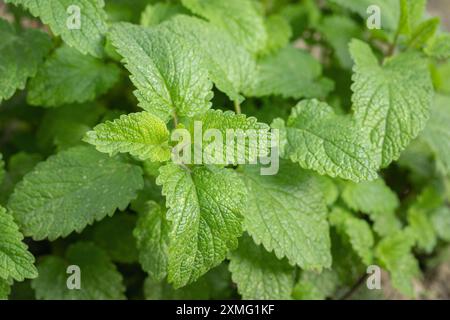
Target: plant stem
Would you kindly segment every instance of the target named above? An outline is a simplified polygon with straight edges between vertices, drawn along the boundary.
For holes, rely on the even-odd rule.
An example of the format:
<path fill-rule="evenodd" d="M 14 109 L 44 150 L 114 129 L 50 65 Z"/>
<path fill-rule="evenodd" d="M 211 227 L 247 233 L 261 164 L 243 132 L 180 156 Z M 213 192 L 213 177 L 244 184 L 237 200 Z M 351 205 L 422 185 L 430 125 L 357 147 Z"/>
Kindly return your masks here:
<path fill-rule="evenodd" d="M 235 100 L 234 103 L 234 107 L 237 114 L 241 114 L 241 107 L 239 101 Z"/>
<path fill-rule="evenodd" d="M 176 128 L 178 125 L 178 118 L 176 113 L 174 109 L 173 113 L 173 117 L 174 127 Z"/>
<path fill-rule="evenodd" d="M 349 291 L 340 298 L 340 300 L 346 300 L 350 298 L 357 290 L 365 281 L 367 277 L 367 274 L 365 274 L 358 279 L 358 280 Z"/>

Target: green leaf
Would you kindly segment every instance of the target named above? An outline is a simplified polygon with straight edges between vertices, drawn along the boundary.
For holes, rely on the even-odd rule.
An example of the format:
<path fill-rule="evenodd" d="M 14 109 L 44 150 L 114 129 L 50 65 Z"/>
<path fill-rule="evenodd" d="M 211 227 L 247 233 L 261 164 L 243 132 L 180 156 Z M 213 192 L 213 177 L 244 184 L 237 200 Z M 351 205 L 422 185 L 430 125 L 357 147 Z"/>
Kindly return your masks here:
<path fill-rule="evenodd" d="M 33 278 L 37 277 L 37 271 L 34 265 L 34 256 L 27 250 L 27 246 L 23 242 L 23 236 L 19 231 L 19 229 L 13 218 L 4 208 L 0 206 L 0 281 L 5 281 L 11 278 L 17 281 L 22 281 L 27 278 Z"/>
<path fill-rule="evenodd" d="M 252 0 L 229 0 L 225 1 L 219 0 L 182 0 L 183 5 L 189 9 L 194 13 L 199 15 L 207 19 L 213 24 L 226 31 L 234 38 L 236 42 L 242 45 L 248 50 L 253 53 L 260 51 L 266 45 L 267 35 L 263 18 L 257 10 L 255 5 Z"/>
<path fill-rule="evenodd" d="M 438 166 L 444 174 L 450 173 L 450 130 L 449 126 L 450 120 L 450 97 L 442 95 L 436 95 L 431 111 L 431 117 L 422 135 L 422 137 L 430 147 L 438 160 Z"/>
<path fill-rule="evenodd" d="M 382 29 L 394 30 L 398 27 L 400 16 L 400 2 L 396 0 L 328 0 L 328 1 L 339 5 L 350 10 L 359 14 L 363 19 L 367 19 L 371 15 L 366 11 L 370 6 L 375 5 L 380 8 L 381 18 L 381 25 Z"/>
<path fill-rule="evenodd" d="M 166 210 L 153 201 L 148 201 L 143 209 L 140 211 L 138 220 L 135 228 L 133 234 L 136 240 L 139 253 L 139 261 L 144 271 L 148 273 L 153 280 L 160 281 L 164 279 L 167 275 L 169 236 L 170 227 L 166 219 Z"/>
<path fill-rule="evenodd" d="M 104 35 L 108 29 L 106 21 L 107 17 L 103 9 L 104 4 L 103 0 L 27 0 L 5 0 L 6 3 L 10 3 L 16 5 L 21 5 L 30 11 L 32 15 L 41 19 L 44 24 L 49 25 L 52 32 L 56 35 L 60 35 L 65 42 L 70 46 L 75 48 L 85 55 L 87 53 L 100 58 L 103 54 Z M 80 24 L 78 29 L 76 25 L 77 19 L 73 17 L 78 13 L 80 14 Z"/>
<path fill-rule="evenodd" d="M 245 187 L 236 174 L 231 170 L 212 167 L 194 167 L 190 169 L 185 169 L 173 164 L 168 164 L 160 169 L 160 175 L 156 182 L 163 187 L 163 193 L 166 197 L 166 203 L 168 208 L 167 219 L 171 224 L 168 266 L 168 280 L 178 288 L 195 281 L 210 269 L 219 264 L 226 256 L 228 250 L 236 248 L 238 242 L 237 238 L 242 234 L 242 215 L 246 198 L 246 192 Z"/>
<path fill-rule="evenodd" d="M 291 110 L 292 112 L 285 125 L 277 119 L 272 126 L 281 130 L 280 136 L 285 138 L 285 144 L 284 155 L 304 168 L 314 170 L 321 174 L 348 179 L 355 181 L 372 180 L 377 177 L 377 168 L 373 161 L 372 156 L 362 136 L 362 128 L 357 128 L 349 117 L 336 115 L 331 107 L 316 100 L 304 100 Z"/>
<path fill-rule="evenodd" d="M 246 166 L 242 173 L 242 177 L 247 187 L 249 198 L 244 216 L 244 225 L 246 230 L 253 238 L 257 244 L 263 244 L 268 251 L 273 251 L 278 258 L 287 257 L 292 265 L 296 264 L 304 269 L 313 269 L 320 270 L 331 266 L 330 240 L 327 219 L 327 210 L 323 196 L 313 175 L 286 161 L 281 163 L 280 171 L 276 175 L 270 176 L 264 176 L 260 175 L 259 167 L 251 166 Z"/>
<path fill-rule="evenodd" d="M 344 16 L 333 15 L 324 18 L 322 22 L 318 26 L 319 30 L 324 36 L 334 50 L 336 56 L 339 62 L 344 68 L 351 69 L 353 63 L 348 49 L 348 45 L 352 38 L 361 38 L 362 34 L 360 30 L 360 26 L 351 18 Z"/>
<path fill-rule="evenodd" d="M 209 110 L 206 113 L 191 120 L 189 126 L 189 130 L 191 134 L 191 142 L 194 146 L 194 152 L 200 152 L 201 150 L 203 157 L 203 163 L 212 163 L 216 165 L 229 164 L 238 164 L 245 160 L 245 163 L 254 163 L 258 156 L 268 154 L 272 137 L 270 131 L 270 126 L 264 123 L 259 122 L 255 117 L 248 117 L 243 114 L 237 114 L 233 111 Z M 211 129 L 221 133 L 221 140 L 215 135 L 205 139 L 207 131 Z M 203 139 L 201 145 L 195 139 L 200 129 L 196 128 L 197 124 L 201 124 L 201 132 L 205 135 L 198 139 Z M 232 129 L 234 133 L 232 136 L 228 132 Z M 196 154 L 194 153 L 194 162 Z"/>
<path fill-rule="evenodd" d="M 399 158 L 400 154 L 423 129 L 429 117 L 429 110 L 433 95 L 433 89 L 426 61 L 417 52 L 409 52 L 398 55 L 380 66 L 370 47 L 366 44 L 358 40 L 353 40 L 350 45 L 350 50 L 355 63 L 352 89 L 354 93 L 352 98 L 355 117 L 361 127 L 370 128 L 370 140 L 373 146 L 374 157 L 383 168 Z"/>
<path fill-rule="evenodd" d="M 202 65 L 201 57 L 196 53 L 196 48 L 192 45 L 187 44 L 181 33 L 184 32 L 181 25 L 172 19 L 169 23 L 163 24 L 155 28 L 145 28 L 126 23 L 115 24 L 110 32 L 111 39 L 119 54 L 123 56 L 127 68 L 131 74 L 130 78 L 137 88 L 135 94 L 139 101 L 139 106 L 166 121 L 170 119 L 175 113 L 180 116 L 193 116 L 198 113 L 202 113 L 209 109 L 211 105 L 210 101 L 213 95 L 211 90 L 212 84 L 208 77 L 208 72 Z"/>
<path fill-rule="evenodd" d="M 299 99 L 303 97 L 309 98 L 316 97 L 325 97 L 333 88 L 333 82 L 326 78 L 321 77 L 322 69 L 321 64 L 308 53 L 295 48 L 289 45 L 278 52 L 274 55 L 263 58 L 257 65 L 257 71 L 253 84 L 246 94 L 250 96 L 259 97 L 274 95 L 280 96 L 284 98 L 292 98 Z"/>
<path fill-rule="evenodd" d="M 403 294 L 409 297 L 414 296 L 414 290 L 412 280 L 420 275 L 418 263 L 416 259 L 411 252 L 411 249 L 415 241 L 414 236 L 408 229 L 404 229 L 386 237 L 380 241 L 376 248 L 376 256 L 382 266 L 388 270 L 391 277 L 392 285 Z"/>
<path fill-rule="evenodd" d="M 12 281 L 8 280 L 5 280 L 0 278 L 0 300 L 4 300 L 8 299 L 9 293 L 10 295 L 11 289 Z"/>
<path fill-rule="evenodd" d="M 6 21 L 0 18 L 0 38 L 3 40 L 0 49 L 0 102 L 11 98 L 17 89 L 24 89 L 27 79 L 34 76 L 38 70 L 38 66 L 43 62 L 45 56 L 51 48 L 51 41 L 47 34 L 38 30 L 33 29 L 29 29 L 22 31 L 16 31 L 14 27 Z"/>
<path fill-rule="evenodd" d="M 124 263 L 133 263 L 137 261 L 138 253 L 136 242 L 133 236 L 133 230 L 136 225 L 136 217 L 134 216 L 122 213 L 117 213 L 113 217 L 104 219 L 99 223 L 95 224 L 92 233 L 92 238 L 96 245 L 103 249 L 113 261 Z"/>
<path fill-rule="evenodd" d="M 373 254 L 374 238 L 369 224 L 365 220 L 357 218 L 347 211 L 338 207 L 334 208 L 329 217 L 331 225 L 335 226 L 339 232 L 348 236 L 349 241 L 355 251 L 362 260 L 365 265 L 371 265 L 373 258 Z"/>
<path fill-rule="evenodd" d="M 374 230 L 379 234 L 383 236 L 390 234 L 400 229 L 401 225 L 395 214 L 396 209 L 399 207 L 399 200 L 397 196 L 385 183 L 381 178 L 374 181 L 357 183 L 350 182 L 346 183 L 342 193 L 342 198 L 348 207 L 355 211 L 359 211 L 368 214 L 374 223 Z"/>
<path fill-rule="evenodd" d="M 64 46 L 57 49 L 38 71 L 35 77 L 30 81 L 27 99 L 28 103 L 35 106 L 54 107 L 74 103 L 81 103 L 94 100 L 95 98 L 104 94 L 119 80 L 120 69 L 115 65 L 111 63 L 105 63 L 93 57 L 81 54 L 80 52 L 67 46 Z"/>
<path fill-rule="evenodd" d="M 238 290 L 244 300 L 290 300 L 294 284 L 294 270 L 285 259 L 280 261 L 273 253 L 268 252 L 261 246 L 256 245 L 249 236 L 245 235 L 240 239 L 238 249 L 229 254 L 230 262 L 229 269 L 232 274 L 232 281 L 237 284 Z"/>
<path fill-rule="evenodd" d="M 79 242 L 70 246 L 67 250 L 64 258 L 56 256 L 45 256 L 38 265 L 39 277 L 32 281 L 32 286 L 36 293 L 36 298 L 42 300 L 113 300 L 124 299 L 125 288 L 122 277 L 106 253 L 101 249 L 90 243 Z M 68 267 L 73 265 L 80 267 L 80 280 L 81 288 L 78 290 L 69 290 L 67 284 L 71 275 L 67 273 Z"/>
<path fill-rule="evenodd" d="M 332 179 L 326 176 L 317 175 L 316 174 L 315 179 L 324 197 L 325 203 L 329 206 L 333 205 L 338 198 L 339 196 L 339 190 L 337 186 Z"/>
<path fill-rule="evenodd" d="M 166 282 L 162 281 L 157 282 L 150 277 L 147 278 L 144 283 L 144 295 L 146 299 L 151 300 L 196 300 L 219 299 L 230 298 L 232 293 L 230 282 L 231 282 L 230 274 L 225 263 L 211 270 L 195 282 L 180 289 L 175 289 Z"/>
<path fill-rule="evenodd" d="M 274 14 L 267 17 L 264 22 L 267 34 L 267 41 L 266 45 L 260 54 L 265 55 L 272 54 L 276 52 L 280 49 L 288 45 L 289 41 L 292 36 L 292 29 L 289 22 L 286 18 L 279 14 Z"/>
<path fill-rule="evenodd" d="M 209 23 L 193 17 L 183 16 L 176 16 L 166 25 L 182 37 L 186 42 L 188 47 L 192 47 L 196 50 L 195 54 L 201 56 L 203 61 L 203 68 L 207 69 L 210 77 L 218 89 L 226 94 L 232 101 L 243 101 L 242 93 L 247 91 L 254 81 L 256 69 L 256 63 L 248 51 L 221 29 Z M 195 68 L 197 74 L 200 71 Z"/>
<path fill-rule="evenodd" d="M 169 144 L 169 132 L 165 124 L 162 120 L 148 112 L 143 112 L 124 115 L 112 122 L 108 121 L 95 127 L 93 131 L 88 132 L 84 140 L 96 147 L 98 151 L 114 155 L 120 152 L 128 152 L 141 160 L 160 161 L 165 161 L 170 159 L 171 151 Z"/>
<path fill-rule="evenodd" d="M 431 220 L 435 231 L 438 236 L 445 241 L 449 242 L 450 240 L 450 208 L 446 206 L 444 206 L 434 210 L 431 214 Z"/>
<path fill-rule="evenodd" d="M 186 13 L 184 7 L 178 4 L 168 3 L 157 3 L 153 4 L 148 4 L 145 9 L 141 14 L 140 23 L 143 26 L 148 27 L 155 26 L 161 23 L 166 20 L 168 20 L 174 16 L 180 14 Z"/>
<path fill-rule="evenodd" d="M 409 48 L 414 48 L 419 49 L 423 47 L 435 34 L 439 27 L 440 23 L 440 18 L 432 18 L 423 22 L 416 27 L 413 32 L 407 44 Z"/>
<path fill-rule="evenodd" d="M 443 204 L 443 196 L 433 187 L 429 186 L 424 188 L 415 201 L 408 209 L 407 214 L 407 218 L 411 229 L 417 242 L 418 247 L 427 253 L 431 253 L 436 245 L 437 241 L 436 233 L 431 220 L 431 216 L 432 212 Z"/>
<path fill-rule="evenodd" d="M 437 59 L 442 59 L 442 60 L 450 58 L 450 33 L 443 33 L 438 35 L 431 40 L 429 42 L 426 48 L 425 47 L 425 51 L 428 55 Z"/>
<path fill-rule="evenodd" d="M 337 273 L 332 270 L 324 270 L 320 273 L 309 271 L 303 271 L 300 276 L 299 280 L 295 286 L 293 292 L 293 298 L 299 300 L 324 300 L 328 297 L 332 296 L 335 292 L 339 283 L 339 279 Z"/>
<path fill-rule="evenodd" d="M 405 34 L 409 36 L 417 25 L 421 20 L 424 14 L 426 7 L 426 0 L 400 0 L 400 6 L 401 12 L 400 16 L 399 29 L 400 34 Z"/>
<path fill-rule="evenodd" d="M 44 150 L 53 151 L 53 147 L 56 146 L 58 150 L 63 150 L 80 144 L 87 131 L 89 131 L 94 125 L 98 123 L 102 115 L 105 111 L 104 107 L 95 103 L 85 103 L 83 104 L 67 105 L 56 108 L 48 109 L 41 121 L 37 134 L 37 142 L 40 148 Z"/>
<path fill-rule="evenodd" d="M 136 197 L 136 192 L 143 187 L 142 172 L 140 168 L 100 153 L 89 147 L 80 146 L 69 149 L 51 157 L 38 165 L 19 183 L 9 201 L 8 206 L 26 236 L 31 236 L 36 240 L 41 240 L 47 238 L 51 240 L 69 235 L 73 231 L 81 232 L 87 225 L 114 213 L 117 208 L 124 210 L 132 199 Z"/>

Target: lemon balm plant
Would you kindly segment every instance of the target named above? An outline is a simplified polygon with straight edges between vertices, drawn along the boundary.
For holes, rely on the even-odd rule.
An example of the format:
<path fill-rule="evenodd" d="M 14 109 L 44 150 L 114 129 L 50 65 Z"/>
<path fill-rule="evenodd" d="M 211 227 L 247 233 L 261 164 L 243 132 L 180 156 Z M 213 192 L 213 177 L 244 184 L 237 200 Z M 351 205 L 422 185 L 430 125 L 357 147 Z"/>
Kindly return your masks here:
<path fill-rule="evenodd" d="M 429 260 L 444 253 L 450 240 L 450 126 L 450 35 L 441 30 L 439 20 L 426 14 L 426 0 L 297 0 L 191 0 L 169 1 L 143 0 L 4 0 L 0 33 L 0 298 L 75 299 L 334 299 L 362 295 L 353 289 L 367 277 L 367 270 L 383 269 L 390 284 L 404 296 L 415 297 L 413 281 L 421 278 Z M 366 290 L 365 297 L 382 297 L 382 290 Z M 248 132 L 257 133 L 255 150 Z M 196 136 L 196 124 L 201 124 L 204 131 Z M 263 174 L 269 163 L 275 169 Z"/>

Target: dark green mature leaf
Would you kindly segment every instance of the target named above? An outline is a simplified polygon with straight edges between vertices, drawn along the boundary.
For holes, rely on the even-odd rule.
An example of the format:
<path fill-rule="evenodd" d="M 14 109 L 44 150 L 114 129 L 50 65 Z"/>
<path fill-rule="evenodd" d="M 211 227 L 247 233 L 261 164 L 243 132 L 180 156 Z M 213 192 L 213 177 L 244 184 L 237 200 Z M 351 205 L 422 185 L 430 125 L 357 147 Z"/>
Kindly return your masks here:
<path fill-rule="evenodd" d="M 105 63 L 91 56 L 85 55 L 74 49 L 67 46 L 64 46 L 57 49 L 53 54 L 39 70 L 36 76 L 30 81 L 27 100 L 32 105 L 48 107 L 57 107 L 65 104 L 80 103 L 93 100 L 97 97 L 107 92 L 119 79 L 120 69 L 115 65 L 111 63 Z"/>
<path fill-rule="evenodd" d="M 139 261 L 144 271 L 150 274 L 152 280 L 160 281 L 164 279 L 167 274 L 169 238 L 170 227 L 166 219 L 166 210 L 153 201 L 148 201 L 140 211 L 138 221 L 133 233 L 136 240 L 139 253 Z"/>
<path fill-rule="evenodd" d="M 38 70 L 38 66 L 43 62 L 44 57 L 50 49 L 51 45 L 50 39 L 48 35 L 41 31 L 32 29 L 28 29 L 20 32 L 15 30 L 13 26 L 6 21 L 0 18 L 0 37 L 2 41 L 0 48 L 0 101 L 11 98 L 17 89 L 24 89 L 27 79 L 34 76 Z"/>
<path fill-rule="evenodd" d="M 28 252 L 27 247 L 23 242 L 23 236 L 19 231 L 19 229 L 13 218 L 4 208 L 0 206 L 0 281 L 5 282 L 11 278 L 18 281 L 22 281 L 27 278 L 33 278 L 37 277 L 37 271 L 34 265 L 34 258 L 32 254 Z"/>
<path fill-rule="evenodd" d="M 50 256 L 44 257 L 38 266 L 40 276 L 36 279 L 32 281 L 32 286 L 36 292 L 36 298 L 42 300 L 113 300 L 124 299 L 125 288 L 122 277 L 106 253 L 101 249 L 90 243 L 79 242 L 70 246 L 67 250 L 64 258 L 56 256 Z M 67 272 L 69 266 L 78 266 L 80 269 L 80 289 L 69 289 L 67 285 L 70 276 Z"/>
<path fill-rule="evenodd" d="M 103 51 L 104 35 L 107 31 L 106 14 L 103 9 L 104 4 L 104 0 L 5 0 L 6 3 L 10 3 L 16 5 L 21 5 L 30 11 L 32 15 L 41 19 L 43 23 L 47 24 L 55 35 L 60 35 L 67 44 L 75 48 L 84 54 L 88 53 L 99 58 L 103 55 Z M 76 21 L 80 21 L 79 27 Z M 79 14 L 78 18 L 75 16 Z"/>
<path fill-rule="evenodd" d="M 117 208 L 124 210 L 132 199 L 136 197 L 136 192 L 143 187 L 142 172 L 140 168 L 100 153 L 89 147 L 81 146 L 69 149 L 51 157 L 46 161 L 41 163 L 19 183 L 10 199 L 8 206 L 21 227 L 26 236 L 31 236 L 38 241 L 47 237 L 51 240 L 69 235 L 73 231 L 81 232 L 87 225 L 114 213 Z"/>
<path fill-rule="evenodd" d="M 201 166 L 190 169 L 186 169 L 173 164 L 168 164 L 161 168 L 157 183 L 162 185 L 168 209 L 167 218 L 171 225 L 168 266 L 168 280 L 178 288 L 193 282 L 210 269 L 220 263 L 226 256 L 228 250 L 236 248 L 238 243 L 237 239 L 242 233 L 242 216 L 246 198 L 246 192 L 245 187 L 236 174 L 228 169 Z"/>
<path fill-rule="evenodd" d="M 232 274 L 233 281 L 237 284 L 239 292 L 244 300 L 287 300 L 291 299 L 291 294 L 294 284 L 293 269 L 285 259 L 281 260 L 277 259 L 275 255 L 266 251 L 262 246 L 257 246 L 249 236 L 245 235 L 240 240 L 238 249 L 230 254 L 230 264 L 229 268 Z"/>
<path fill-rule="evenodd" d="M 409 144 L 424 128 L 428 118 L 433 95 L 433 89 L 426 61 L 417 52 L 407 52 L 387 60 L 381 67 L 370 47 L 366 44 L 358 40 L 353 40 L 350 46 L 350 51 L 355 62 L 353 84 L 352 89 L 354 93 L 352 98 L 355 117 L 360 126 L 369 128 L 370 140 L 373 146 L 374 157 L 381 166 L 385 167 L 399 158 L 400 154 Z"/>
<path fill-rule="evenodd" d="M 259 167 L 246 166 L 242 173 L 242 177 L 247 187 L 249 195 L 244 216 L 244 223 L 246 230 L 253 238 L 257 244 L 263 244 L 268 251 L 274 251 L 278 258 L 287 257 L 292 264 L 296 264 L 304 269 L 319 269 L 331 267 L 330 242 L 326 218 L 327 212 L 326 205 L 318 184 L 313 175 L 300 169 L 297 165 L 282 162 L 280 172 L 272 176 L 260 176 Z"/>

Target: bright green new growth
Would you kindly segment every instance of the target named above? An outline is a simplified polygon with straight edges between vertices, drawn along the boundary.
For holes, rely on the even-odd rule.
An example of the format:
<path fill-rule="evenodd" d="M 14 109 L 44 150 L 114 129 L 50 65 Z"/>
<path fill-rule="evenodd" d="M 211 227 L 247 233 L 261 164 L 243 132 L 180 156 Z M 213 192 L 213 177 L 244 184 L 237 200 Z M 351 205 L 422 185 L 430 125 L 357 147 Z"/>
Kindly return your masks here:
<path fill-rule="evenodd" d="M 93 131 L 88 132 L 84 140 L 96 147 L 98 151 L 107 153 L 114 155 L 120 152 L 127 152 L 141 160 L 160 161 L 165 161 L 170 159 L 171 151 L 169 147 L 169 132 L 164 122 L 157 117 L 148 112 L 143 112 L 123 115 L 118 119 L 113 122 L 109 121 L 95 127 Z"/>
<path fill-rule="evenodd" d="M 171 224 L 170 240 L 168 258 L 168 280 L 176 287 L 181 287 L 196 280 L 210 269 L 220 263 L 226 256 L 228 251 L 237 247 L 238 242 L 237 238 L 242 234 L 242 217 L 246 196 L 245 187 L 236 174 L 230 170 L 214 167 L 195 167 L 191 169 L 178 166 L 174 164 L 168 164 L 160 169 L 160 175 L 157 181 L 163 188 L 162 194 L 166 196 L 167 214 L 167 219 Z"/>
<path fill-rule="evenodd" d="M 120 68 L 113 64 L 107 64 L 91 56 L 85 55 L 74 49 L 67 46 L 64 46 L 57 49 L 54 53 L 38 71 L 37 75 L 30 81 L 28 95 L 28 104 L 49 107 L 55 107 L 76 102 L 81 103 L 94 100 L 97 97 L 107 92 L 119 79 Z"/>
<path fill-rule="evenodd" d="M 38 241 L 47 238 L 51 240 L 61 237 L 65 237 L 74 231 L 81 232 L 87 225 L 114 213 L 116 209 L 124 210 L 132 199 L 136 197 L 136 191 L 143 187 L 141 168 L 124 162 L 116 158 L 111 158 L 96 151 L 92 148 L 84 146 L 78 146 L 67 150 L 49 158 L 48 160 L 37 165 L 33 171 L 26 175 L 16 188 L 8 203 L 9 208 L 26 236 L 31 236 Z"/>
<path fill-rule="evenodd" d="M 36 269 L 34 266 L 34 258 L 32 254 L 28 252 L 27 247 L 23 242 L 23 237 L 14 221 L 13 216 L 0 206 L 0 286 L 2 281 L 3 281 L 4 286 L 6 281 L 11 278 L 17 281 L 22 281 L 27 278 L 36 278 L 38 274 Z M 0 290 L 0 298 L 2 296 Z"/>
<path fill-rule="evenodd" d="M 17 89 L 24 89 L 27 79 L 35 75 L 39 66 L 43 61 L 51 46 L 50 38 L 43 32 L 36 30 L 30 29 L 20 32 L 16 31 L 14 27 L 6 21 L 0 18 L 0 37 L 2 41 L 0 48 L 0 102 L 11 98 Z"/>
<path fill-rule="evenodd" d="M 103 9 L 104 4 L 104 0 L 5 0 L 6 3 L 11 3 L 15 5 L 20 5 L 29 10 L 32 15 L 41 19 L 43 23 L 47 24 L 55 35 L 60 35 L 65 42 L 70 46 L 75 48 L 84 54 L 88 53 L 94 56 L 99 57 L 103 56 L 103 52 L 104 36 L 108 28 L 106 22 L 107 16 Z"/>

